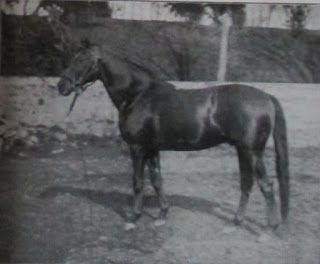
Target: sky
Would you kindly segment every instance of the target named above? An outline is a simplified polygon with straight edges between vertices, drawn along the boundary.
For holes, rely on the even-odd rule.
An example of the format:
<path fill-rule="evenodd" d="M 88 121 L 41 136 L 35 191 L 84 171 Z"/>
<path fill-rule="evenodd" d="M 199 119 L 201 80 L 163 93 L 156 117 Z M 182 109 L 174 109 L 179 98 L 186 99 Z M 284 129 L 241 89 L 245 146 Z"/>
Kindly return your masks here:
<path fill-rule="evenodd" d="M 139 2 L 135 1 L 109 1 L 110 5 L 113 9 L 113 18 L 120 19 L 152 20 L 179 21 L 183 21 L 186 19 L 174 15 L 164 3 Z M 287 21 L 285 13 L 282 8 L 277 8 L 272 11 L 272 13 L 268 12 L 270 5 L 262 4 L 248 4 L 246 8 L 247 12 L 247 17 L 246 26 L 253 26 L 276 27 L 285 28 L 287 25 Z M 20 0 L 20 3 L 14 3 L 10 6 L 5 4 L 5 0 L 0 0 L 1 9 L 8 14 L 23 15 L 25 11 L 27 15 L 32 14 L 38 6 L 41 0 L 29 0 L 24 11 L 24 4 L 25 0 Z M 320 29 L 320 4 L 316 5 L 310 5 L 310 11 L 306 23 L 306 29 Z M 205 25 L 209 25 L 213 22 L 210 18 L 210 13 L 202 17 L 201 23 Z M 40 9 L 40 15 L 46 15 L 47 13 Z"/>

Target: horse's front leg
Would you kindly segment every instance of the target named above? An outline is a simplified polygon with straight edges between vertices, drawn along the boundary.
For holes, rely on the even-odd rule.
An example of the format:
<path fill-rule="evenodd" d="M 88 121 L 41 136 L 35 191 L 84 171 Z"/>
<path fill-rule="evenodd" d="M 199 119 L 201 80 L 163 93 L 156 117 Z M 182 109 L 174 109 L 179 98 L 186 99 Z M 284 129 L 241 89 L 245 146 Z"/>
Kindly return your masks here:
<path fill-rule="evenodd" d="M 158 196 L 160 207 L 160 213 L 158 217 L 158 221 L 155 223 L 159 225 L 163 224 L 165 219 L 166 219 L 168 211 L 168 203 L 163 190 L 163 184 L 160 165 L 160 160 L 159 151 L 156 151 L 148 155 L 148 164 L 150 175 L 150 179 L 155 191 Z"/>
<path fill-rule="evenodd" d="M 142 213 L 143 196 L 144 180 L 144 168 L 146 160 L 146 152 L 142 146 L 138 145 L 131 145 L 130 150 L 133 167 L 134 172 L 133 173 L 133 189 L 134 195 L 133 214 L 128 218 L 129 222 L 133 223 L 137 221 L 140 217 Z"/>

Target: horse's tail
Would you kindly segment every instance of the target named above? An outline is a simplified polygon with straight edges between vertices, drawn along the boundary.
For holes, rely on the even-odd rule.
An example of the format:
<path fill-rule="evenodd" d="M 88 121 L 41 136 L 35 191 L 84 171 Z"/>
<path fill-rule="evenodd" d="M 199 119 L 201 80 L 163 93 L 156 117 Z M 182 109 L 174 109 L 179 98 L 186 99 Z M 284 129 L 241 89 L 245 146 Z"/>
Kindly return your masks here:
<path fill-rule="evenodd" d="M 287 221 L 289 212 L 289 194 L 290 190 L 289 181 L 289 164 L 288 151 L 287 134 L 286 123 L 284 115 L 283 110 L 278 100 L 274 97 L 271 98 L 275 107 L 275 123 L 273 135 L 276 155 L 276 169 L 279 186 L 280 197 L 281 211 L 282 221 L 285 222 Z"/>

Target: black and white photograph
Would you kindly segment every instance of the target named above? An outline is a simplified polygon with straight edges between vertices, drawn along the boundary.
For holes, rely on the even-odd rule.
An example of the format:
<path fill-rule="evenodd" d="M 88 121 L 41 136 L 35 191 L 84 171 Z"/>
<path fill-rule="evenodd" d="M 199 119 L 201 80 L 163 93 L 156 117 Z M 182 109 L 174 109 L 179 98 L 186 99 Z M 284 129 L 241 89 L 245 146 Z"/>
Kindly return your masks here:
<path fill-rule="evenodd" d="M 0 263 L 119 264 L 320 264 L 320 4 L 309 2 L 265 2 L 66 0 L 0 0 Z"/>

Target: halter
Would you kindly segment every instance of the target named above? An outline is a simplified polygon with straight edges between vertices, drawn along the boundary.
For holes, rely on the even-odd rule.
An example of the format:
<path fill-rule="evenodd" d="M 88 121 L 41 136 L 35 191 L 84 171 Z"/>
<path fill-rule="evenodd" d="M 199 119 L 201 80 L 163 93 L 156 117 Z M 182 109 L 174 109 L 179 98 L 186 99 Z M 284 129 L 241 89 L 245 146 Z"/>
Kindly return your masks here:
<path fill-rule="evenodd" d="M 65 79 L 69 81 L 72 85 L 72 90 L 73 90 L 75 94 L 71 104 L 69 108 L 69 111 L 67 115 L 68 117 L 72 111 L 78 97 L 90 86 L 95 82 L 90 82 L 82 85 L 81 83 L 87 78 L 91 70 L 94 66 L 95 64 L 93 63 L 87 70 L 83 76 L 85 77 L 80 78 L 78 81 L 74 82 L 74 80 L 67 76 L 63 75 L 62 74 L 61 79 Z"/>
<path fill-rule="evenodd" d="M 69 111 L 67 115 L 68 116 L 70 115 L 72 111 L 78 97 L 90 86 L 95 82 L 91 82 L 89 83 L 88 83 L 82 86 L 79 86 L 75 85 L 73 89 L 75 93 L 74 97 L 71 104 L 69 108 Z"/>

